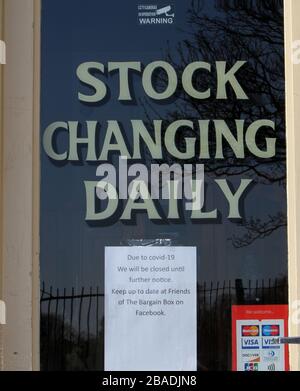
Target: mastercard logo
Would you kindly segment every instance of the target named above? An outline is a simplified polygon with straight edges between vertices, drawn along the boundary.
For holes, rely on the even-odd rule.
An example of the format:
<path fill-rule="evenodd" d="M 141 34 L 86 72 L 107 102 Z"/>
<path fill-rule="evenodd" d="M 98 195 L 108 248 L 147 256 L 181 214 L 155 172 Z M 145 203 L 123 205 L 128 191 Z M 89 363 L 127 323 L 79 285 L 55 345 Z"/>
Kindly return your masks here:
<path fill-rule="evenodd" d="M 257 325 L 252 325 L 250 326 L 242 326 L 242 336 L 245 337 L 253 336 L 254 337 L 259 336 L 259 326 Z"/>

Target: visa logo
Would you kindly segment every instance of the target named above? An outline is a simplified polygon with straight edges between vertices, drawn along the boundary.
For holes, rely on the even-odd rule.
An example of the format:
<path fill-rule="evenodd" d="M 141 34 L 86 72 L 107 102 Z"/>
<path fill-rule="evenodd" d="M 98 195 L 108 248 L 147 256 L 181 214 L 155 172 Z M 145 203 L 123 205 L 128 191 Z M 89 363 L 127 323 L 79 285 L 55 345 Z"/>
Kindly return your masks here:
<path fill-rule="evenodd" d="M 242 338 L 242 349 L 255 349 L 259 348 L 259 339 L 257 338 Z"/>
<path fill-rule="evenodd" d="M 262 347 L 265 348 L 272 348 L 279 349 L 280 347 L 278 338 L 263 338 L 263 342 Z"/>

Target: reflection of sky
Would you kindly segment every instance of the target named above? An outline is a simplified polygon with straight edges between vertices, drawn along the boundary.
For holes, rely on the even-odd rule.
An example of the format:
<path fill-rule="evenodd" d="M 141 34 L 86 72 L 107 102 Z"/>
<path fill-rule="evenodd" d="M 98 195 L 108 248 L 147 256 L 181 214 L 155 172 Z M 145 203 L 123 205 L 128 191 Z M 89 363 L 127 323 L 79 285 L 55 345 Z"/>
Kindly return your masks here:
<path fill-rule="evenodd" d="M 180 245 L 195 245 L 198 249 L 199 264 L 198 271 L 199 280 L 204 281 L 243 278 L 250 279 L 276 277 L 286 273 L 287 252 L 285 230 L 281 229 L 271 236 L 243 249 L 234 249 L 229 238 L 241 228 L 226 220 L 226 204 L 216 185 L 209 184 L 207 209 L 218 207 L 223 211 L 223 224 L 193 224 L 187 219 L 185 224 L 158 225 L 147 220 L 145 216 L 138 216 L 138 226 L 119 223 L 105 227 L 93 227 L 85 223 L 85 197 L 84 180 L 95 180 L 96 165 L 67 163 L 59 166 L 50 161 L 42 150 L 41 213 L 41 277 L 47 284 L 62 287 L 100 286 L 103 281 L 103 257 L 105 245 L 117 245 L 129 238 L 140 237 L 154 238 L 176 232 Z M 42 38 L 42 101 L 41 132 L 53 121 L 77 120 L 81 122 L 88 120 L 96 120 L 103 124 L 109 119 L 119 120 L 126 127 L 130 119 L 146 119 L 143 106 L 136 104 L 122 104 L 117 101 L 118 74 L 109 76 L 108 83 L 111 90 L 111 99 L 106 103 L 97 107 L 85 106 L 78 101 L 77 96 L 79 88 L 83 91 L 75 75 L 76 67 L 84 61 L 99 61 L 106 65 L 108 61 L 141 61 L 144 65 L 155 60 L 163 59 L 168 43 L 173 50 L 176 43 L 187 36 L 180 29 L 186 30 L 185 19 L 189 1 L 174 1 L 176 18 L 174 26 L 137 26 L 137 1 L 63 0 L 43 0 Z M 281 210 L 285 211 L 285 193 L 277 185 L 267 186 L 260 185 L 253 189 L 246 199 L 245 208 L 248 216 L 266 217 Z M 143 97 L 139 75 L 133 78 L 137 102 Z M 152 103 L 161 114 L 171 108 Z M 157 5 L 166 6 L 166 1 L 155 1 Z M 206 12 L 214 12 L 210 4 Z"/>

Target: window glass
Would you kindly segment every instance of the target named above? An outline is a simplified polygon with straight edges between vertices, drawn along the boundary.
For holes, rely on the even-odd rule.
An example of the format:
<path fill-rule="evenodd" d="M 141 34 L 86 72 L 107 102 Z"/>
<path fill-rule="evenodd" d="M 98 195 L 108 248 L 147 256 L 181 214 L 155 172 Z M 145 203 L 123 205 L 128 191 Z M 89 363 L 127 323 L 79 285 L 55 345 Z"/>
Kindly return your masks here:
<path fill-rule="evenodd" d="M 174 1 L 164 15 L 165 23 L 144 20 L 135 1 L 61 0 L 42 0 L 41 129 L 41 218 L 40 222 L 41 268 L 41 370 L 104 370 L 104 251 L 106 246 L 128 246 L 154 242 L 161 245 L 197 247 L 197 370 L 232 370 L 231 305 L 287 304 L 287 225 L 283 6 L 281 1 L 236 1 L 224 0 Z M 185 201 L 180 202 L 178 218 L 168 219 L 168 200 L 157 200 L 155 209 L 160 219 L 151 219 L 146 212 L 136 212 L 130 220 L 121 219 L 128 200 L 119 200 L 117 211 L 104 220 L 87 219 L 87 182 L 99 181 L 96 171 L 99 164 L 109 163 L 118 168 L 120 151 L 109 152 L 106 158 L 104 145 L 113 122 L 117 120 L 124 148 L 129 152 L 128 165 L 141 162 L 147 167 L 154 163 L 179 164 L 204 165 L 205 188 L 203 212 L 219 211 L 214 218 L 191 218 L 191 211 L 185 209 Z M 155 157 L 141 139 L 141 157 L 134 155 L 134 126 L 132 120 L 141 121 L 151 136 L 155 135 L 155 121 L 161 120 L 161 149 Z M 250 180 L 239 202 L 240 218 L 229 218 L 229 201 L 217 180 L 224 180 L 234 194 L 243 180 Z M 163 141 L 168 127 L 180 119 L 186 121 L 174 139 L 174 150 Z M 107 63 L 134 62 L 137 69 L 129 71 L 128 88 L 123 74 L 120 90 L 120 72 Z M 148 65 L 155 61 L 165 61 L 171 68 L 158 68 L 151 74 Z M 90 145 L 74 143 L 74 137 L 86 138 L 89 126 Z M 89 62 L 103 64 L 103 69 L 97 65 L 88 73 L 82 64 Z M 192 62 L 199 65 L 191 77 L 191 68 L 185 71 Z M 159 10 L 165 7 L 165 2 L 155 1 Z M 100 83 L 90 86 L 96 79 L 105 83 L 107 90 Z M 262 120 L 260 126 L 255 134 L 255 124 Z M 102 161 L 93 159 L 94 152 L 98 158 L 102 154 Z M 111 145 L 122 142 L 112 138 Z M 174 81 L 168 84 L 168 76 Z"/>

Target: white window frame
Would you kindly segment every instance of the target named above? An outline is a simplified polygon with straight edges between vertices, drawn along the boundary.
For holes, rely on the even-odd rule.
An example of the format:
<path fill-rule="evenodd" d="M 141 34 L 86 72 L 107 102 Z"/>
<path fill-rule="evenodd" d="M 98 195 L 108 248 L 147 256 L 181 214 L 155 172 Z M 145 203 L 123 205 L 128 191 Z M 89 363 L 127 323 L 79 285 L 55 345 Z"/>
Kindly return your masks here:
<path fill-rule="evenodd" d="M 39 220 L 39 100 L 40 16 L 40 0 L 2 0 L 3 18 L 3 39 L 6 44 L 6 65 L 2 65 L 3 79 L 3 100 L 1 110 L 2 168 L 1 172 L 2 216 L 1 258 L 2 262 L 2 297 L 6 305 L 6 325 L 2 326 L 3 370 L 39 370 L 39 232 L 38 228 Z"/>

